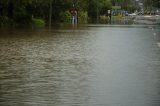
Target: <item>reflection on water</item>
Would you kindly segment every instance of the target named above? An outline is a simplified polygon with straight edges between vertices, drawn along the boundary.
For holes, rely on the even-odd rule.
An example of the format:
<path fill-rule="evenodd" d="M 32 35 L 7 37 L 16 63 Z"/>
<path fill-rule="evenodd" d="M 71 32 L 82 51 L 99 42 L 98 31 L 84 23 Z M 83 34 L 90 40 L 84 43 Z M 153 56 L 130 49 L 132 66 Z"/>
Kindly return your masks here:
<path fill-rule="evenodd" d="M 159 69 L 160 71 L 160 50 L 156 44 L 159 40 L 159 28 L 154 28 L 158 36 L 152 36 L 152 31 L 147 27 L 136 28 L 136 27 L 131 28 L 123 27 L 84 27 L 86 28 L 74 29 L 54 29 L 49 31 L 45 29 L 33 30 L 25 30 L 1 31 L 0 40 L 0 106 L 159 106 L 160 104 L 159 98 L 160 90 L 159 82 L 160 78 Z"/>
<path fill-rule="evenodd" d="M 134 19 L 125 18 L 121 18 L 123 19 L 112 19 L 111 24 L 112 24 L 115 25 L 113 24 L 126 25 L 132 25 L 134 23 L 133 20 Z"/>

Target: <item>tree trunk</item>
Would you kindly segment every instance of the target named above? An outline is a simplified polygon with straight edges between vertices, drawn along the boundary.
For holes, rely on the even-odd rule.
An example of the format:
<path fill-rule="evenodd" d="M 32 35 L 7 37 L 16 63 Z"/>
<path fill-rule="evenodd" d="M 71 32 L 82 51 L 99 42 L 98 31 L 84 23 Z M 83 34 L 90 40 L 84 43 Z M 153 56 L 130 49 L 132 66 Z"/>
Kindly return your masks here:
<path fill-rule="evenodd" d="M 52 22 L 52 0 L 50 0 L 50 4 L 49 13 L 49 28 L 51 28 Z"/>

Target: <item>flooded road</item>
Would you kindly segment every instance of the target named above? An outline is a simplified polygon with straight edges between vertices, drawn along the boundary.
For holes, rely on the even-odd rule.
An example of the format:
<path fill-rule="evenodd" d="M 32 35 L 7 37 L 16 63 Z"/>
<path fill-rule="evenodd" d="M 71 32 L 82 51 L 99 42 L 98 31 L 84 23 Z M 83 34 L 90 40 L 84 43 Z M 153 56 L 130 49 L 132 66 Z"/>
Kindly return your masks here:
<path fill-rule="evenodd" d="M 160 26 L 154 26 L 103 26 L 89 25 L 91 26 L 74 29 L 70 28 L 66 29 L 62 28 L 50 30 L 45 29 L 29 30 L 1 30 L 0 33 L 0 106 L 160 106 L 160 32 Z"/>

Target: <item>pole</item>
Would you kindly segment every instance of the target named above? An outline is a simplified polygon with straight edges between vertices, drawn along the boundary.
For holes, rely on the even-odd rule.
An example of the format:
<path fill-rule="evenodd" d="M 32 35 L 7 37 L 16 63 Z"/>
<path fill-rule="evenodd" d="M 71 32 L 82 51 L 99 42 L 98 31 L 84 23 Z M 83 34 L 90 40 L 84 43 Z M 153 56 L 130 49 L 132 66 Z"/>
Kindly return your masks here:
<path fill-rule="evenodd" d="M 49 15 L 49 28 L 51 28 L 52 20 L 52 0 L 50 0 L 50 4 Z"/>
<path fill-rule="evenodd" d="M 96 10 L 97 14 L 97 25 L 99 22 L 99 12 L 98 5 L 98 1 L 96 0 L 97 2 L 97 12 Z"/>

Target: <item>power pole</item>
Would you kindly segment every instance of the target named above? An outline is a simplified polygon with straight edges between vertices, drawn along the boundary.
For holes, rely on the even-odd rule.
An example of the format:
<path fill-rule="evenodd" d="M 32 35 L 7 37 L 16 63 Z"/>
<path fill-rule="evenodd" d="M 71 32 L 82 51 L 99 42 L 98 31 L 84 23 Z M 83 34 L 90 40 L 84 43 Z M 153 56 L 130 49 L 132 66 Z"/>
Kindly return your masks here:
<path fill-rule="evenodd" d="M 96 5 L 97 3 L 97 11 L 96 9 L 97 15 L 96 13 L 97 17 L 97 25 L 99 22 L 99 13 L 98 4 L 98 0 L 95 1 L 97 1 Z"/>
<path fill-rule="evenodd" d="M 50 4 L 49 13 L 49 28 L 51 28 L 52 22 L 52 0 L 50 0 Z"/>

